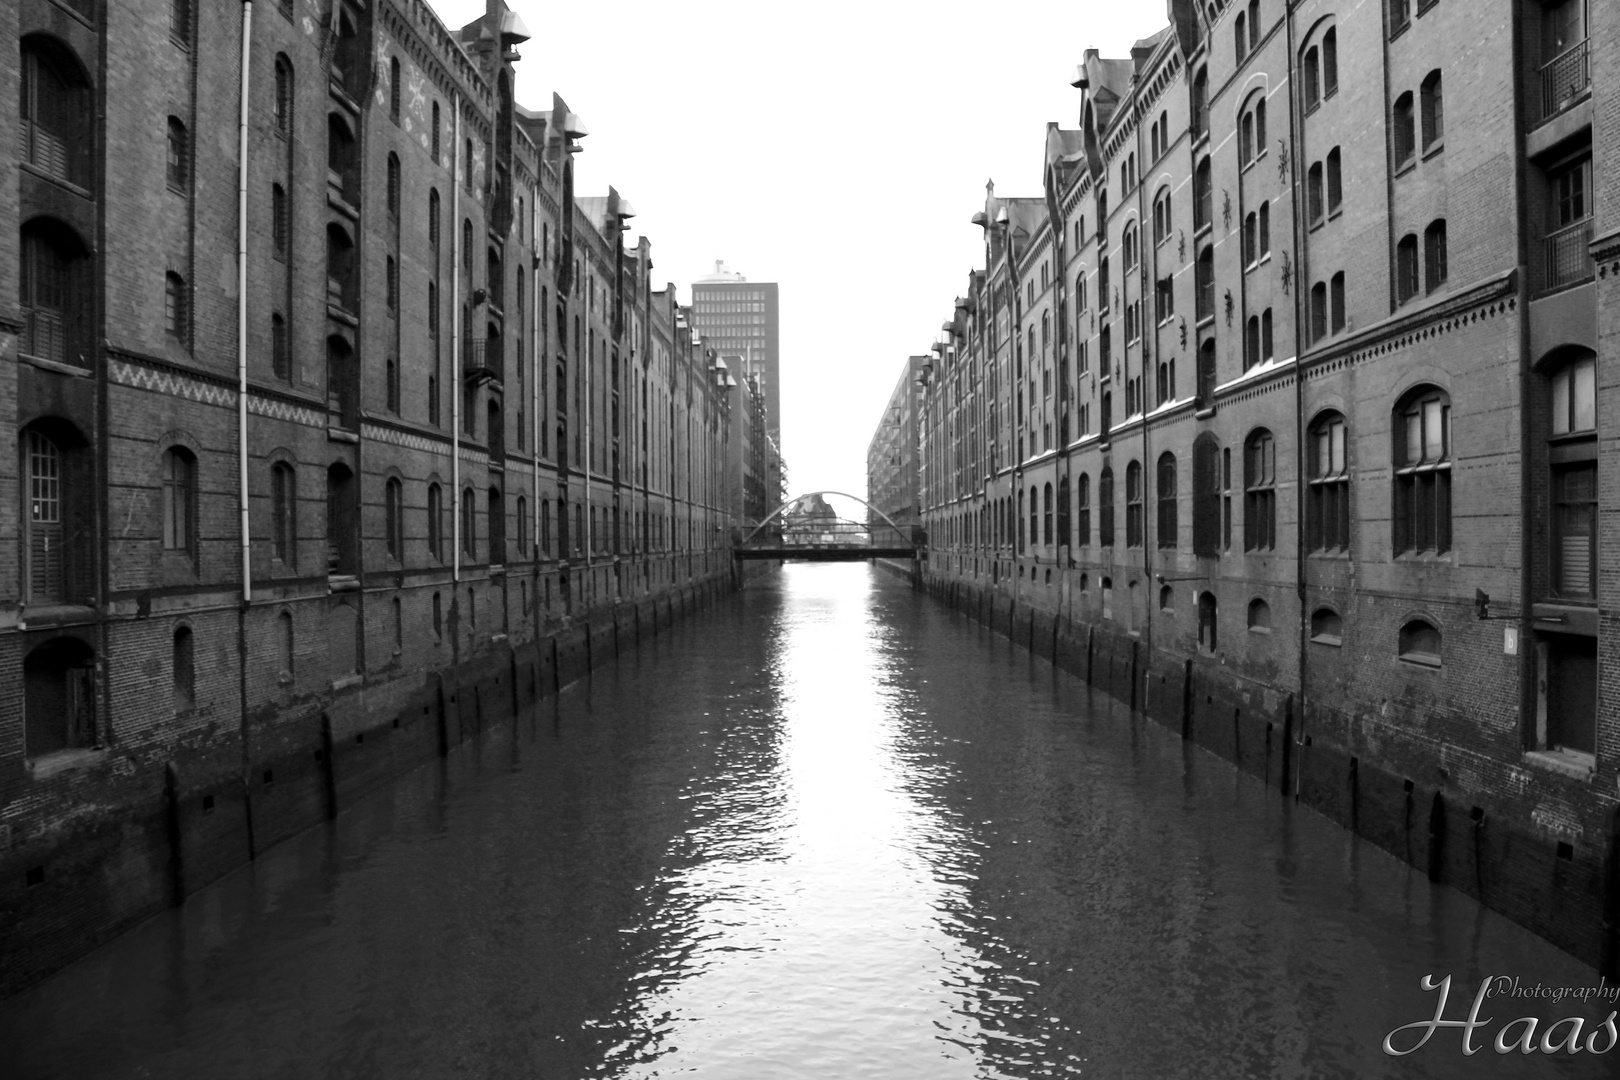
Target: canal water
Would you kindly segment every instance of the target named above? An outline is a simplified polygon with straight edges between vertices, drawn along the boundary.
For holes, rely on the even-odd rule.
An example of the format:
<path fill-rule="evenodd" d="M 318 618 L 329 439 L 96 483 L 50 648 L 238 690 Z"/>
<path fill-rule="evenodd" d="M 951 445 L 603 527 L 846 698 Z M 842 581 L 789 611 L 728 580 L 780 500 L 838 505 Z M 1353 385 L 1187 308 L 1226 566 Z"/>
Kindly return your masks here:
<path fill-rule="evenodd" d="M 434 767 L 413 774 L 0 1008 L 0 1078 L 43 1077 L 439 1077 L 951 1080 L 1000 1077 L 1615 1076 L 1620 1053 L 1598 1027 L 1613 1001 L 1528 998 L 1529 987 L 1591 987 L 1595 972 L 1180 740 L 866 564 L 790 564 Z M 1461 1019 L 1487 977 L 1511 977 L 1481 1008 L 1471 1057 L 1454 1027 L 1402 1058 L 1380 1048 L 1390 1031 L 1434 1017 L 1436 998 L 1419 980 L 1452 976 L 1446 1019 Z M 1524 1023 L 1504 1034 L 1505 1055 L 1491 1041 L 1521 1015 L 1537 1018 L 1530 1056 L 1519 1051 Z M 1414 1047 L 1422 1029 L 1397 1034 L 1394 1049 Z"/>

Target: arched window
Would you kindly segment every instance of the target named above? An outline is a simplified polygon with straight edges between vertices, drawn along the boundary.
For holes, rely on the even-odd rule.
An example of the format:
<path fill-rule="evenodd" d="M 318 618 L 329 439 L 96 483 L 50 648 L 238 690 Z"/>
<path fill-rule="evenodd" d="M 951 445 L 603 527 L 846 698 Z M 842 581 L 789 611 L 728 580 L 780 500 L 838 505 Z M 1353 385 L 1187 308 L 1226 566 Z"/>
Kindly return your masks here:
<path fill-rule="evenodd" d="M 401 120 L 401 100 L 402 96 L 401 79 L 401 65 L 398 57 L 391 57 L 389 62 L 390 80 L 390 117 L 395 124 L 399 124 Z"/>
<path fill-rule="evenodd" d="M 1442 142 L 1444 130 L 1442 72 L 1437 69 L 1430 72 L 1423 81 L 1420 88 L 1421 110 L 1422 144 L 1425 153 L 1438 146 Z"/>
<path fill-rule="evenodd" d="M 1320 57 L 1318 47 L 1312 44 L 1305 52 L 1301 69 L 1301 89 L 1304 109 L 1308 113 L 1317 108 L 1321 99 L 1320 70 Z"/>
<path fill-rule="evenodd" d="M 1077 506 L 1075 543 L 1079 546 L 1089 546 L 1091 536 L 1090 478 L 1088 474 L 1082 473 L 1076 480 L 1076 500 Z"/>
<path fill-rule="evenodd" d="M 1043 489 L 1043 507 L 1042 528 L 1043 543 L 1049 546 L 1054 543 L 1054 510 L 1053 489 L 1051 483 L 1046 483 Z"/>
<path fill-rule="evenodd" d="M 397 223 L 399 219 L 401 210 L 401 165 L 398 156 L 392 152 L 388 155 L 387 164 L 387 190 L 386 195 L 388 216 L 390 220 Z"/>
<path fill-rule="evenodd" d="M 90 263 L 86 249 L 70 228 L 51 219 L 35 219 L 22 227 L 19 296 L 24 326 L 19 346 L 23 354 L 85 367 L 84 353 L 88 347 L 89 302 L 92 294 L 89 278 Z"/>
<path fill-rule="evenodd" d="M 1419 285 L 1419 258 L 1417 235 L 1409 233 L 1398 241 L 1396 251 L 1397 287 L 1397 304 L 1404 304 L 1417 294 Z"/>
<path fill-rule="evenodd" d="M 1313 344 L 1325 338 L 1328 332 L 1328 315 L 1327 284 L 1320 281 L 1312 286 L 1310 298 L 1311 340 Z"/>
<path fill-rule="evenodd" d="M 1258 315 L 1253 315 L 1248 318 L 1245 328 L 1244 343 L 1244 365 L 1246 371 L 1260 363 L 1260 321 Z"/>
<path fill-rule="evenodd" d="M 292 65 L 286 54 L 278 54 L 275 61 L 275 72 L 273 110 L 273 125 L 278 136 L 285 138 L 290 135 L 293 121 L 294 99 L 294 82 Z"/>
<path fill-rule="evenodd" d="M 552 554 L 551 503 L 543 498 L 540 502 L 540 517 L 537 556 L 549 558 Z M 662 525 L 662 517 L 658 522 Z"/>
<path fill-rule="evenodd" d="M 196 552 L 197 496 L 196 457 L 184 447 L 172 447 L 163 454 L 161 479 L 163 543 L 163 550 L 189 559 L 195 558 Z"/>
<path fill-rule="evenodd" d="M 271 506 L 272 552 L 274 557 L 288 567 L 296 566 L 297 548 L 296 523 L 296 477 L 292 466 L 285 462 L 278 462 L 271 467 Z"/>
<path fill-rule="evenodd" d="M 1212 592 L 1205 591 L 1199 594 L 1198 603 L 1198 630 L 1200 650 L 1206 653 L 1214 653 L 1218 647 L 1218 601 Z"/>
<path fill-rule="evenodd" d="M 1270 221 L 1269 202 L 1261 201 L 1257 212 L 1258 222 L 1258 241 L 1257 246 L 1258 258 L 1263 259 L 1270 255 Z"/>
<path fill-rule="evenodd" d="M 442 516 L 442 498 L 440 486 L 435 482 L 428 486 L 426 533 L 429 554 L 439 561 L 444 559 Z"/>
<path fill-rule="evenodd" d="M 1342 644 L 1343 619 L 1339 613 L 1330 608 L 1323 607 L 1315 610 L 1311 618 L 1311 641 L 1327 645 L 1338 646 Z"/>
<path fill-rule="evenodd" d="M 1275 450 L 1272 434 L 1267 429 L 1258 429 L 1249 436 L 1245 444 L 1245 551 L 1268 551 L 1274 549 L 1276 538 L 1276 495 Z"/>
<path fill-rule="evenodd" d="M 1318 417 L 1310 428 L 1308 444 L 1309 498 L 1307 516 L 1307 545 L 1310 550 L 1322 552 L 1348 552 L 1350 540 L 1349 476 L 1345 419 L 1338 412 L 1329 412 Z"/>
<path fill-rule="evenodd" d="M 1392 515 L 1395 554 L 1447 553 L 1451 547 L 1451 470 L 1449 397 L 1436 387 L 1426 386 L 1409 391 L 1398 403 L 1393 420 L 1395 472 Z"/>
<path fill-rule="evenodd" d="M 1100 475 L 1098 489 L 1099 529 L 1099 546 L 1111 547 L 1115 544 L 1114 487 L 1112 468 L 1105 466 Z"/>
<path fill-rule="evenodd" d="M 1396 168 L 1400 169 L 1411 163 L 1415 152 L 1416 137 L 1413 95 L 1408 91 L 1397 98 L 1393 107 L 1392 122 L 1392 132 L 1394 143 L 1394 155 Z"/>
<path fill-rule="evenodd" d="M 1166 187 L 1159 192 L 1154 201 L 1153 220 L 1153 235 L 1155 246 L 1163 244 L 1169 237 L 1172 231 L 1172 206 L 1170 189 Z"/>
<path fill-rule="evenodd" d="M 187 344 L 189 322 L 187 304 L 188 295 L 185 281 L 178 273 L 168 272 L 165 276 L 165 332 L 167 337 L 183 347 Z"/>
<path fill-rule="evenodd" d="M 1029 544 L 1032 546 L 1040 542 L 1038 490 L 1032 486 L 1029 490 Z"/>
<path fill-rule="evenodd" d="M 1159 457 L 1157 473 L 1157 546 L 1161 549 L 1174 549 L 1178 542 L 1178 506 L 1177 465 L 1175 455 L 1169 451 Z"/>
<path fill-rule="evenodd" d="M 1338 86 L 1337 51 L 1336 42 L 1336 29 L 1330 27 L 1325 33 L 1322 40 L 1322 66 L 1323 98 L 1329 97 L 1336 93 Z"/>
<path fill-rule="evenodd" d="M 186 193 L 189 171 L 189 159 L 190 155 L 188 133 L 185 124 L 175 116 L 169 116 L 168 121 L 166 178 L 169 189 L 182 194 Z"/>
<path fill-rule="evenodd" d="M 1213 250 L 1213 246 L 1205 246 L 1199 253 L 1195 271 L 1196 297 L 1196 318 L 1201 321 L 1215 317 L 1216 293 Z"/>
<path fill-rule="evenodd" d="M 431 158 L 435 165 L 441 164 L 441 136 L 442 128 L 439 102 L 433 101 L 431 108 Z"/>
<path fill-rule="evenodd" d="M 462 492 L 461 515 L 461 553 L 470 560 L 476 555 L 476 493 L 469 487 Z"/>
<path fill-rule="evenodd" d="M 1126 521 L 1127 547 L 1140 547 L 1143 543 L 1143 505 L 1142 472 L 1140 463 L 1132 460 L 1127 467 L 1127 488 Z"/>
<path fill-rule="evenodd" d="M 526 499 L 520 495 L 517 500 L 516 507 L 516 537 L 517 551 L 520 556 L 527 557 L 528 545 L 528 521 Z"/>
<path fill-rule="evenodd" d="M 472 270 L 473 229 L 471 220 L 468 218 L 463 220 L 462 233 L 461 267 L 463 271 L 470 275 Z"/>
<path fill-rule="evenodd" d="M 1426 229 L 1424 241 L 1425 257 L 1425 293 L 1432 293 L 1445 284 L 1448 276 L 1446 238 L 1446 222 L 1444 218 L 1433 221 Z"/>
<path fill-rule="evenodd" d="M 1329 215 L 1337 215 L 1342 203 L 1342 161 L 1340 147 L 1334 147 L 1326 157 L 1326 208 Z"/>
<path fill-rule="evenodd" d="M 1561 598 L 1590 603 L 1596 596 L 1598 485 L 1598 462 L 1596 436 L 1596 361 L 1588 350 L 1577 350 L 1549 373 L 1550 436 L 1556 440 L 1551 473 L 1553 508 L 1550 533 L 1552 591 Z"/>
<path fill-rule="evenodd" d="M 436 273 L 439 262 L 441 229 L 440 196 L 436 189 L 431 189 L 429 196 L 428 233 L 429 244 L 432 254 L 433 266 Z"/>
<path fill-rule="evenodd" d="M 1272 621 L 1271 610 L 1268 602 L 1261 598 L 1255 598 L 1250 601 L 1248 608 L 1247 627 L 1252 632 L 1270 634 L 1272 627 Z"/>
<path fill-rule="evenodd" d="M 1398 639 L 1399 657 L 1404 661 L 1431 667 L 1440 667 L 1442 662 L 1442 638 L 1439 630 L 1425 619 L 1413 619 L 1402 625 Z"/>
<path fill-rule="evenodd" d="M 1240 65 L 1246 60 L 1249 50 L 1249 42 L 1247 18 L 1244 12 L 1239 12 L 1234 19 L 1235 62 Z"/>
<path fill-rule="evenodd" d="M 188 710 L 195 705 L 195 675 L 194 636 L 190 627 L 182 625 L 175 630 L 172 643 L 172 673 L 174 708 L 178 711 Z"/>
<path fill-rule="evenodd" d="M 72 53 L 52 39 L 36 34 L 22 38 L 19 125 L 19 158 L 48 175 L 84 187 L 89 187 L 93 142 L 90 87 Z"/>
<path fill-rule="evenodd" d="M 389 478 L 385 485 L 385 540 L 388 557 L 396 561 L 402 561 L 404 546 L 403 509 L 403 493 L 401 481 L 397 478 Z"/>
<path fill-rule="evenodd" d="M 1160 610 L 1164 613 L 1169 614 L 1173 613 L 1174 607 L 1174 595 L 1173 588 L 1169 585 L 1162 585 L 1159 591 L 1159 604 Z"/>

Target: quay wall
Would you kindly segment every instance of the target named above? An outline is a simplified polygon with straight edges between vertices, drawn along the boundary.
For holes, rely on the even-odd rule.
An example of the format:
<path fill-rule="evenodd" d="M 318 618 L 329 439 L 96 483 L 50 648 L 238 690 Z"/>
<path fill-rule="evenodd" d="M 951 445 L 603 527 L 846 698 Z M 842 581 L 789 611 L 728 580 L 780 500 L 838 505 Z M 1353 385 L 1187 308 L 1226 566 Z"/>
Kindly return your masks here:
<path fill-rule="evenodd" d="M 711 571 L 632 600 L 601 606 L 530 635 L 485 635 L 487 643 L 448 663 L 356 682 L 252 711 L 235 732 L 227 728 L 196 749 L 177 742 L 166 756 L 108 753 L 104 761 L 65 772 L 59 804 L 72 812 L 36 816 L 50 826 L 14 839 L 0 854 L 0 998 L 30 986 L 170 905 L 175 905 L 284 840 L 335 817 L 373 790 L 483 737 L 521 711 L 633 650 L 741 584 L 727 569 Z"/>
<path fill-rule="evenodd" d="M 1435 882 L 1451 886 L 1529 929 L 1612 978 L 1620 965 L 1620 815 L 1609 814 L 1602 843 L 1574 845 L 1550 840 L 1537 815 L 1537 793 L 1520 786 L 1492 791 L 1473 766 L 1446 747 L 1441 753 L 1376 732 L 1350 701 L 1307 700 L 1225 666 L 1216 658 L 1156 648 L 1105 620 L 1092 621 L 953 575 L 926 570 L 915 587 L 1234 765 L 1284 796 L 1293 798 L 1424 872 Z M 883 570 L 911 579 L 910 566 L 882 561 Z"/>

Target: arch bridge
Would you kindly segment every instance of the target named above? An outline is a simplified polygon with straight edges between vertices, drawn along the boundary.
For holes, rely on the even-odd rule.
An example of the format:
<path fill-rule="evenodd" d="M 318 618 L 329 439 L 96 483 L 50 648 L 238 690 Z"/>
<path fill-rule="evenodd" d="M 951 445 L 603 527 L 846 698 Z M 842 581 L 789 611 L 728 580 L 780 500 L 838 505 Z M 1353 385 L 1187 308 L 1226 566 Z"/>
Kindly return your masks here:
<path fill-rule="evenodd" d="M 736 559 L 799 559 L 817 561 L 855 561 L 875 558 L 914 559 L 920 556 L 927 538 L 919 523 L 898 523 L 864 499 L 842 492 L 828 490 L 804 494 L 788 501 L 751 529 L 747 525 L 734 529 L 733 554 Z M 832 495 L 851 500 L 866 508 L 882 522 L 858 521 L 837 516 L 820 497 Z M 825 513 L 812 513 L 807 507 L 824 508 Z"/>

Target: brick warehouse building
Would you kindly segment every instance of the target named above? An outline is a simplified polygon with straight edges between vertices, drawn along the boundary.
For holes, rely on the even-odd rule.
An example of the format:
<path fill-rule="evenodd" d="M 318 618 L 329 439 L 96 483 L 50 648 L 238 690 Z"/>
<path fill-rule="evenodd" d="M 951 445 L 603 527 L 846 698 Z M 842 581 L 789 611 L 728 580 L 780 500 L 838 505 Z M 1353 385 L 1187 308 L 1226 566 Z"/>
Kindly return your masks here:
<path fill-rule="evenodd" d="M 723 371 L 669 291 L 653 290 L 649 244 L 625 244 L 629 204 L 618 196 L 575 198 L 572 160 L 585 129 L 560 99 L 537 113 L 515 103 L 515 63 L 528 31 L 498 0 L 470 26 L 450 32 L 420 0 L 270 0 L 237 4 L 28 0 L 0 9 L 0 30 L 18 43 L 20 76 L 0 82 L 0 106 L 21 125 L 0 161 L 0 408 L 17 450 L 0 458 L 0 538 L 0 625 L 0 993 L 14 989 L 329 813 L 363 787 L 444 749 L 636 640 L 722 586 L 729 571 L 720 480 L 732 409 Z"/>
<path fill-rule="evenodd" d="M 929 532 L 929 588 L 1362 834 L 1606 970 L 1620 968 L 1620 632 L 1608 607 L 1620 588 L 1620 561 L 1597 541 L 1620 501 L 1606 418 L 1620 415 L 1611 358 L 1620 344 L 1620 174 L 1600 133 L 1620 122 L 1620 17 L 1591 0 L 1384 0 L 1380 3 L 1170 0 L 1170 25 L 1116 61 L 1085 53 L 1078 129 L 1048 127 L 1042 195 L 1008 200 L 990 188 L 980 215 L 986 255 L 934 351 L 921 410 L 919 494 Z"/>

